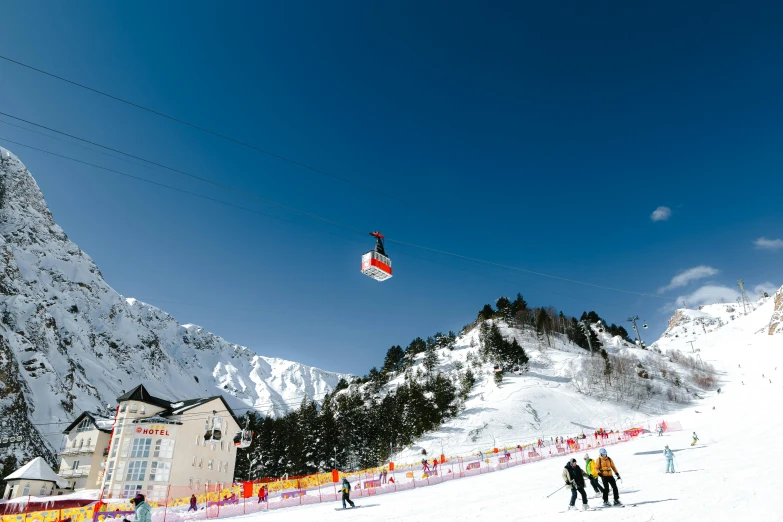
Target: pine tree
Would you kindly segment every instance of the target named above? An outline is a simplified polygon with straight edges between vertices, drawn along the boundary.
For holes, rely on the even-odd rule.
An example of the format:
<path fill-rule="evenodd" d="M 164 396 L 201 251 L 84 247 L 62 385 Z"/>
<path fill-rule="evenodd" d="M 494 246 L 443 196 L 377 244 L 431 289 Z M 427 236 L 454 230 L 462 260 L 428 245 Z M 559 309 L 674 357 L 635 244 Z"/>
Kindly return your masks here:
<path fill-rule="evenodd" d="M 494 311 L 491 306 L 490 304 L 486 304 L 479 313 L 478 315 L 478 319 L 481 320 L 487 320 L 491 319 L 494 315 Z"/>
<path fill-rule="evenodd" d="M 17 469 L 18 465 L 17 459 L 15 454 L 11 453 L 5 457 L 2 462 L 2 468 L 0 471 L 0 491 L 4 492 L 7 484 L 4 478 L 12 474 Z"/>
<path fill-rule="evenodd" d="M 383 373 L 398 372 L 402 367 L 403 359 L 405 354 L 404 350 L 398 345 L 397 346 L 393 346 L 387 351 L 382 369 Z"/>
<path fill-rule="evenodd" d="M 424 367 L 428 373 L 432 373 L 437 366 L 439 362 L 439 358 L 436 350 L 434 346 L 432 348 L 428 348 L 425 352 L 425 356 L 423 362 Z"/>

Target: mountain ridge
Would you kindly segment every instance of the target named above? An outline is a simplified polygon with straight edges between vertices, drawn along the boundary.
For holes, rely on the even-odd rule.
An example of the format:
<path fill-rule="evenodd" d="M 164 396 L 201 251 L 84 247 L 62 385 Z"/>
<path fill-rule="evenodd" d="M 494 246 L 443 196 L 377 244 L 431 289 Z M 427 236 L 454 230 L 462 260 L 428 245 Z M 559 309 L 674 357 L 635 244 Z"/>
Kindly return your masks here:
<path fill-rule="evenodd" d="M 62 428 L 83 410 L 102 411 L 123 392 L 142 383 L 153 393 L 173 400 L 221 393 L 236 409 L 254 410 L 269 416 L 283 415 L 299 404 L 305 397 L 319 401 L 343 379 L 352 375 L 330 372 L 283 359 L 264 357 L 243 346 L 233 344 L 199 326 L 181 323 L 161 309 L 118 293 L 105 281 L 95 262 L 75 244 L 56 223 L 35 180 L 21 161 L 9 151 L 0 147 L 0 313 L 0 415 L 13 420 L 12 426 L 36 433 L 17 449 L 23 454 L 44 456 L 52 464 Z"/>

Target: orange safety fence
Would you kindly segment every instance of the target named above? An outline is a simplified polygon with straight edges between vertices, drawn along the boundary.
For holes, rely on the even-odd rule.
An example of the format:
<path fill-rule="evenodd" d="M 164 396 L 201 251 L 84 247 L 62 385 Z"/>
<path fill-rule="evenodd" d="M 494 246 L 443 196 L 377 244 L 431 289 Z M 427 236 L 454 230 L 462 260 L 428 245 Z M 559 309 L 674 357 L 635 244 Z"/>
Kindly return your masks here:
<path fill-rule="evenodd" d="M 305 476 L 261 479 L 239 483 L 213 484 L 193 484 L 186 486 L 165 486 L 145 493 L 152 508 L 152 522 L 178 522 L 227 517 L 292 506 L 341 500 L 340 483 L 345 476 L 352 485 L 351 497 L 360 497 L 389 493 L 431 485 L 455 479 L 492 472 L 553 457 L 624 442 L 633 439 L 628 431 L 613 430 L 602 436 L 591 435 L 576 439 L 571 444 L 549 440 L 488 449 L 471 455 L 428 459 L 426 468 L 421 462 L 405 464 L 391 462 L 384 466 L 351 472 L 333 470 Z M 0 522 L 117 522 L 124 518 L 133 519 L 132 506 L 127 500 L 109 499 L 108 491 L 105 500 L 83 507 L 5 515 L 0 517 Z M 677 421 L 667 424 L 679 427 Z"/>

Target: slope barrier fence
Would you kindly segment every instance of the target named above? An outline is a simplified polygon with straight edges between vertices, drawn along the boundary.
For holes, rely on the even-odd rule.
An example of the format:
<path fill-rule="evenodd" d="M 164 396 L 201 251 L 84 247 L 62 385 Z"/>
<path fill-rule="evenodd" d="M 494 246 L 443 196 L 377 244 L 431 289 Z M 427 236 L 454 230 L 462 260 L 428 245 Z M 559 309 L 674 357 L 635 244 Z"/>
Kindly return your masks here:
<path fill-rule="evenodd" d="M 429 458 L 429 470 L 420 463 L 397 466 L 391 461 L 386 466 L 354 472 L 343 472 L 336 470 L 299 477 L 269 478 L 230 484 L 217 484 L 194 486 L 168 486 L 158 493 L 148 492 L 147 499 L 152 508 L 152 522 L 186 522 L 229 517 L 301 505 L 328 502 L 339 502 L 341 498 L 340 483 L 345 476 L 352 485 L 351 498 L 354 499 L 430 486 L 453 480 L 490 473 L 555 457 L 598 450 L 602 447 L 629 441 L 639 434 L 652 432 L 652 425 L 645 428 L 640 427 L 605 433 L 603 437 L 591 435 L 572 444 L 543 441 L 542 446 L 536 442 L 512 447 L 498 448 L 472 455 L 447 458 L 442 454 L 436 459 Z M 0 522 L 120 522 L 124 518 L 133 521 L 133 508 L 128 499 L 115 499 L 103 498 L 92 504 L 81 507 L 23 512 L 1 515 Z M 682 429 L 677 421 L 663 422 L 655 424 L 655 431 L 662 425 L 665 431 L 678 431 Z M 264 486 L 267 492 L 265 496 L 259 495 Z"/>

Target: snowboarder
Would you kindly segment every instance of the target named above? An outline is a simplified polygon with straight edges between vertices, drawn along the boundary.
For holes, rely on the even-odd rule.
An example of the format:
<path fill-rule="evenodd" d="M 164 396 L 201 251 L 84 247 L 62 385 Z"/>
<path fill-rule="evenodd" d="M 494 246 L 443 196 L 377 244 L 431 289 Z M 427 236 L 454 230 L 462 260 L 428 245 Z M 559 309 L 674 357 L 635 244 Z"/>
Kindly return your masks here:
<path fill-rule="evenodd" d="M 597 464 L 597 473 L 601 478 L 604 490 L 603 495 L 604 507 L 610 507 L 608 500 L 609 486 L 613 489 L 614 505 L 621 505 L 619 499 L 619 495 L 615 477 L 612 476 L 614 471 L 617 480 L 622 480 L 616 468 L 612 459 L 608 456 L 605 448 L 601 448 L 599 452 L 600 454 Z"/>
<path fill-rule="evenodd" d="M 693 440 L 691 444 L 691 446 L 694 446 L 699 440 L 699 439 L 695 432 L 693 432 Z"/>
<path fill-rule="evenodd" d="M 151 508 L 149 504 L 145 502 L 145 498 L 143 494 L 138 494 L 130 501 L 134 506 L 134 522 L 151 522 Z"/>
<path fill-rule="evenodd" d="M 352 509 L 356 506 L 350 499 L 351 485 L 344 476 L 341 487 L 342 497 L 342 501 L 343 509 L 347 509 L 346 502 L 350 504 Z"/>
<path fill-rule="evenodd" d="M 584 472 L 578 465 L 576 459 L 572 458 L 566 465 L 562 473 L 562 476 L 566 483 L 571 489 L 571 499 L 568 508 L 569 511 L 575 509 L 575 502 L 577 497 L 577 493 L 581 494 L 582 502 L 582 510 L 585 511 L 589 509 L 587 497 L 584 487 Z"/>
<path fill-rule="evenodd" d="M 190 503 L 189 507 L 188 512 L 193 511 L 197 511 L 197 500 L 195 494 L 193 494 L 190 499 Z"/>
<path fill-rule="evenodd" d="M 666 473 L 674 473 L 674 463 L 673 461 L 674 457 L 673 452 L 667 444 L 663 452 L 667 462 Z"/>
<path fill-rule="evenodd" d="M 585 462 L 585 471 L 590 483 L 593 488 L 595 493 L 594 498 L 602 497 L 604 489 L 599 483 L 597 477 L 597 473 L 595 467 L 595 461 L 589 457 L 589 454 L 585 454 L 584 458 Z"/>

